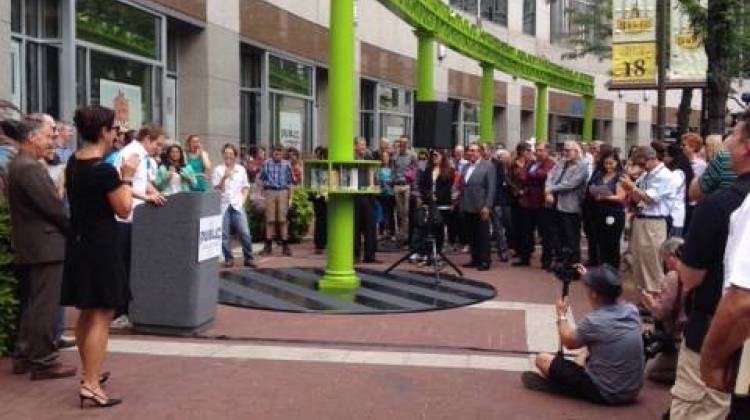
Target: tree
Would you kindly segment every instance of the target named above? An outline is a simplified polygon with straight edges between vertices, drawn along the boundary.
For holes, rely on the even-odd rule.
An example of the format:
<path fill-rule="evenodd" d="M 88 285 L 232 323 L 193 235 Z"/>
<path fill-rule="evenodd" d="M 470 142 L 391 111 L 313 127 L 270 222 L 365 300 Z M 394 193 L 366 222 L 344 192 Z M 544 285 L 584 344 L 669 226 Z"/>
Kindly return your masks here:
<path fill-rule="evenodd" d="M 698 36 L 703 39 L 707 57 L 708 57 L 707 84 L 705 91 L 707 112 L 706 134 L 724 134 L 726 130 L 727 102 L 732 92 L 732 79 L 741 76 L 748 70 L 748 57 L 747 52 L 750 47 L 750 8 L 744 0 L 708 0 L 708 8 L 703 8 L 698 0 L 679 0 L 681 6 L 690 18 Z"/>

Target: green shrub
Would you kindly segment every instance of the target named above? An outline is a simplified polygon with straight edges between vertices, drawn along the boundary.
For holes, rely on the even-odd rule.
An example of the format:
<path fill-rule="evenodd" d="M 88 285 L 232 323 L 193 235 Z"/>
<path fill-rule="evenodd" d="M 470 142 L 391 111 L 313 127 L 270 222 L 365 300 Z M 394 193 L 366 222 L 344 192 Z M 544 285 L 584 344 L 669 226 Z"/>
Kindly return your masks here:
<path fill-rule="evenodd" d="M 9 354 L 12 348 L 12 342 L 15 331 L 16 319 L 19 309 L 15 293 L 17 281 L 13 274 L 11 265 L 13 260 L 13 256 L 11 251 L 10 228 L 10 218 L 7 204 L 4 200 L 0 199 L 0 356 Z"/>
<path fill-rule="evenodd" d="M 292 201 L 288 216 L 289 222 L 289 241 L 293 243 L 298 243 L 308 234 L 314 213 L 312 202 L 309 201 L 307 192 L 299 188 L 295 188 L 293 192 Z M 249 199 L 246 207 L 246 211 L 251 234 L 254 241 L 265 241 L 265 224 L 264 213 L 260 212 L 254 211 Z"/>

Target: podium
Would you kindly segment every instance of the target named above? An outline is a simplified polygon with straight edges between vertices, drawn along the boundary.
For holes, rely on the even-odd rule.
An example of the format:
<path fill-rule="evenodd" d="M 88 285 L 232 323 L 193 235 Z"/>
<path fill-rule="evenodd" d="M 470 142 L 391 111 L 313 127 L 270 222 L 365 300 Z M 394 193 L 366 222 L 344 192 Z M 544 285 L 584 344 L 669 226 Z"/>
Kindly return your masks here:
<path fill-rule="evenodd" d="M 132 231 L 132 254 L 130 283 L 133 296 L 130 309 L 130 318 L 136 333 L 188 336 L 194 335 L 209 327 L 214 321 L 218 296 L 218 258 L 221 252 L 221 239 L 222 217 L 220 207 L 220 194 L 215 192 L 193 192 L 168 195 L 166 205 L 159 207 L 144 204 L 135 207 Z"/>

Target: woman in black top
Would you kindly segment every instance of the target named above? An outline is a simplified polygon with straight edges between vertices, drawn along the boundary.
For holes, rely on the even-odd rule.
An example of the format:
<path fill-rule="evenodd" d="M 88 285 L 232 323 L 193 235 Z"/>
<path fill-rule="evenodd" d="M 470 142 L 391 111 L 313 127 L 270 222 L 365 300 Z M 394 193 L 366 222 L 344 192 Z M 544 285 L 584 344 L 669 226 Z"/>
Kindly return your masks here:
<path fill-rule="evenodd" d="M 596 261 L 600 264 L 606 263 L 619 270 L 620 258 L 620 245 L 625 219 L 624 206 L 626 194 L 619 181 L 622 174 L 619 158 L 612 149 L 601 150 L 596 166 L 596 169 L 589 184 L 587 192 L 591 202 L 590 209 L 585 215 L 593 228 L 596 239 L 594 246 L 589 248 L 589 261 Z"/>
<path fill-rule="evenodd" d="M 110 325 L 115 308 L 126 306 L 131 298 L 127 282 L 122 249 L 114 245 L 120 243 L 115 215 L 125 218 L 130 213 L 132 202 L 132 178 L 138 165 L 138 156 L 124 160 L 120 174 L 103 160 L 106 151 L 111 148 L 116 133 L 114 127 L 114 111 L 98 106 L 87 106 L 76 111 L 75 123 L 85 145 L 70 158 L 66 171 L 66 183 L 71 212 L 70 232 L 67 240 L 62 293 L 62 305 L 77 307 L 81 312 L 75 329 L 76 341 L 84 372 L 79 393 L 82 409 L 85 401 L 93 402 L 96 406 L 107 407 L 119 404 L 120 400 L 107 397 L 100 385 L 100 368 L 105 355 Z"/>
<path fill-rule="evenodd" d="M 439 223 L 434 226 L 433 233 L 435 235 L 437 251 L 442 252 L 443 245 L 445 234 L 445 221 L 449 219 L 451 213 L 452 195 L 452 190 L 455 172 L 451 166 L 448 158 L 444 151 L 433 150 L 430 154 L 430 159 L 425 170 L 420 178 L 419 189 L 422 203 L 439 212 Z"/>

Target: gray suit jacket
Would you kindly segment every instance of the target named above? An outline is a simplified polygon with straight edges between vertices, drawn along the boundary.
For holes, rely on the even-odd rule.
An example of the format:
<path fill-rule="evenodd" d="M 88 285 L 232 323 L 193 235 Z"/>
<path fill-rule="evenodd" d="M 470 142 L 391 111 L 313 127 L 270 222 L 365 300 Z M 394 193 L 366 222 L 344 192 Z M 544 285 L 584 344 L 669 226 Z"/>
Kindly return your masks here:
<path fill-rule="evenodd" d="M 22 152 L 10 163 L 8 178 L 8 197 L 12 227 L 11 237 L 14 249 L 16 262 L 20 264 L 37 264 L 63 261 L 65 254 L 65 234 L 70 223 L 62 199 L 58 197 L 55 187 L 44 166 L 27 153 Z"/>
<path fill-rule="evenodd" d="M 468 182 L 466 180 L 466 173 L 469 167 L 468 163 L 464 168 L 461 175 L 461 186 L 460 207 L 461 211 L 471 213 L 478 213 L 485 207 L 489 209 L 493 208 L 496 185 L 496 178 L 495 167 L 490 161 L 482 160 L 478 163 Z"/>
<path fill-rule="evenodd" d="M 546 182 L 546 188 L 554 193 L 557 198 L 557 203 L 556 210 L 566 213 L 581 213 L 581 204 L 585 196 L 586 187 L 588 179 L 588 165 L 582 160 L 570 165 L 563 175 L 566 160 L 559 160 L 548 175 Z"/>

